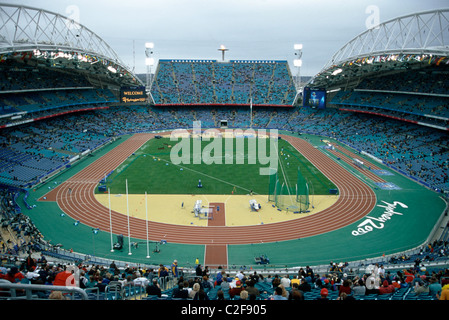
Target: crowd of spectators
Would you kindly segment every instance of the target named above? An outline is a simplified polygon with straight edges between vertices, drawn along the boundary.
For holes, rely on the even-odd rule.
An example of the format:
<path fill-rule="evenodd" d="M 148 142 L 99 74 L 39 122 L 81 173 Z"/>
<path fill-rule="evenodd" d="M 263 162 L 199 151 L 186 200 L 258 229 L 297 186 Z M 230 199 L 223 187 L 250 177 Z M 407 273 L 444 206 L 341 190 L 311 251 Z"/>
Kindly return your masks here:
<path fill-rule="evenodd" d="M 213 61 L 181 60 L 163 60 L 159 62 L 158 68 L 152 88 L 152 95 L 156 105 L 183 104 L 194 104 L 198 105 L 213 104 L 248 104 L 271 105 L 292 105 L 297 94 L 287 62 L 279 61 L 232 61 L 224 63 Z"/>
<path fill-rule="evenodd" d="M 342 111 L 332 108 L 321 110 L 306 108 L 253 108 L 252 117 L 249 109 L 229 107 L 163 107 L 133 106 L 131 107 L 111 107 L 107 109 L 62 116 L 12 128 L 2 130 L 0 154 L 1 180 L 17 185 L 23 185 L 37 177 L 66 162 L 70 157 L 107 142 L 110 138 L 135 132 L 145 132 L 164 129 L 191 128 L 194 121 L 201 121 L 202 128 L 219 127 L 222 120 L 226 120 L 229 128 L 260 128 L 286 130 L 321 135 L 335 138 L 359 150 L 364 151 L 429 186 L 442 192 L 449 191 L 448 162 L 449 141 L 446 133 L 440 130 L 386 118 Z M 39 168 L 40 172 L 36 173 L 29 169 L 26 178 L 14 179 L 13 170 L 19 167 L 30 167 Z"/>

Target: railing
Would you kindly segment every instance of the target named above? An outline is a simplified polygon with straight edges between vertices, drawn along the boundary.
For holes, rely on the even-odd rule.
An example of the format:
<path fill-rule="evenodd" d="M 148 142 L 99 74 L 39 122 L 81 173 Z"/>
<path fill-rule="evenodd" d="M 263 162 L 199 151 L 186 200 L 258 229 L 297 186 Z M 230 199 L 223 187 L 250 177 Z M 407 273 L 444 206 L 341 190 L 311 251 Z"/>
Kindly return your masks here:
<path fill-rule="evenodd" d="M 1 291 L 0 299 L 13 300 L 39 300 L 43 299 L 48 300 L 48 298 L 41 298 L 43 295 L 46 296 L 46 292 L 51 291 L 60 291 L 63 293 L 69 293 L 72 300 L 88 300 L 88 295 L 84 290 L 77 287 L 58 286 L 54 286 L 31 284 L 11 283 L 7 281 L 0 281 L 0 288 L 5 290 Z"/>

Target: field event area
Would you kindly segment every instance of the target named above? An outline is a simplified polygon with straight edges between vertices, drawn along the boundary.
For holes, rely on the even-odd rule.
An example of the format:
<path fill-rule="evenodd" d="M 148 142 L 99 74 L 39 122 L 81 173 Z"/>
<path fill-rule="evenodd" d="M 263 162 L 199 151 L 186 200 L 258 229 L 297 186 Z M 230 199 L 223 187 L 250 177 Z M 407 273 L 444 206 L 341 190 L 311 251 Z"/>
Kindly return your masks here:
<path fill-rule="evenodd" d="M 97 193 L 103 193 L 109 189 L 112 194 L 126 194 L 126 179 L 128 183 L 128 194 L 142 194 L 146 192 L 150 194 L 213 194 L 242 195 L 251 194 L 268 195 L 270 175 L 261 174 L 260 168 L 269 168 L 269 164 L 261 164 L 257 157 L 258 148 L 263 144 L 268 158 L 276 159 L 276 165 L 280 182 L 290 186 L 295 186 L 299 170 L 310 186 L 310 194 L 323 195 L 328 195 L 330 189 L 336 189 L 335 185 L 320 172 L 305 158 L 286 141 L 279 139 L 270 145 L 269 139 L 252 137 L 246 138 L 225 138 L 219 137 L 210 139 L 192 138 L 178 138 L 178 142 L 166 137 L 151 139 L 105 178 L 107 183 L 101 182 Z M 194 152 L 194 143 L 200 143 L 202 155 L 209 152 L 214 140 L 217 141 L 223 155 L 221 164 L 214 163 L 208 164 L 203 161 L 198 164 L 194 163 L 194 157 L 199 154 Z M 171 158 L 173 148 L 183 139 L 187 139 L 190 153 L 188 163 L 173 164 Z M 251 144 L 257 147 L 257 151 L 250 152 L 247 147 Z M 231 144 L 231 153 L 225 149 Z M 198 186 L 201 179 L 201 187 Z M 253 154 L 255 158 L 250 159 Z"/>

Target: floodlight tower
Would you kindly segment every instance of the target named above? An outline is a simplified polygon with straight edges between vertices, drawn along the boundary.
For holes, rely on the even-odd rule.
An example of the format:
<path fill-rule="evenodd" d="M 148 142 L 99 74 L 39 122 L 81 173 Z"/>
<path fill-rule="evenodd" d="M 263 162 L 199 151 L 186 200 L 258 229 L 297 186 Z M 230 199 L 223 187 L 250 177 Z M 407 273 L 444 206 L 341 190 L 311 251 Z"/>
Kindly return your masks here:
<path fill-rule="evenodd" d="M 225 59 L 225 52 L 229 50 L 230 49 L 228 49 L 223 45 L 221 45 L 219 49 L 217 50 L 222 51 L 222 60 L 224 63 Z"/>
<path fill-rule="evenodd" d="M 145 54 L 146 56 L 145 63 L 147 67 L 146 82 L 146 90 L 147 92 L 151 91 L 152 80 L 151 69 L 151 68 L 154 64 L 154 58 L 152 58 L 154 43 L 150 42 L 146 42 L 148 43 L 145 43 Z"/>
<path fill-rule="evenodd" d="M 297 74 L 295 83 L 297 92 L 299 92 L 301 88 L 301 84 L 300 71 L 302 64 L 302 54 L 303 45 L 301 44 L 294 44 L 294 50 L 297 51 L 295 54 L 297 57 L 298 58 L 293 61 L 295 67 L 297 68 Z"/>

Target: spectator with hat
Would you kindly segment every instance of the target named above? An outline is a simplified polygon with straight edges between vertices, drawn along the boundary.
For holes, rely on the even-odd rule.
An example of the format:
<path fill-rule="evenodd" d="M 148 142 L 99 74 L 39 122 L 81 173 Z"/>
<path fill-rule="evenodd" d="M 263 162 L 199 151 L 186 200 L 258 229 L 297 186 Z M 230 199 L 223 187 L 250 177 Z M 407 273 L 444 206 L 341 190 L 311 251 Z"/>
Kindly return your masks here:
<path fill-rule="evenodd" d="M 235 286 L 231 287 L 231 289 L 229 291 L 229 295 L 232 300 L 235 296 L 239 296 L 241 291 L 243 290 L 242 282 L 241 281 L 237 279 L 235 282 Z"/>
<path fill-rule="evenodd" d="M 324 288 L 322 288 L 320 292 L 320 297 L 317 298 L 317 300 L 326 301 L 324 300 L 329 300 L 328 297 L 328 293 L 329 295 L 328 289 Z"/>

